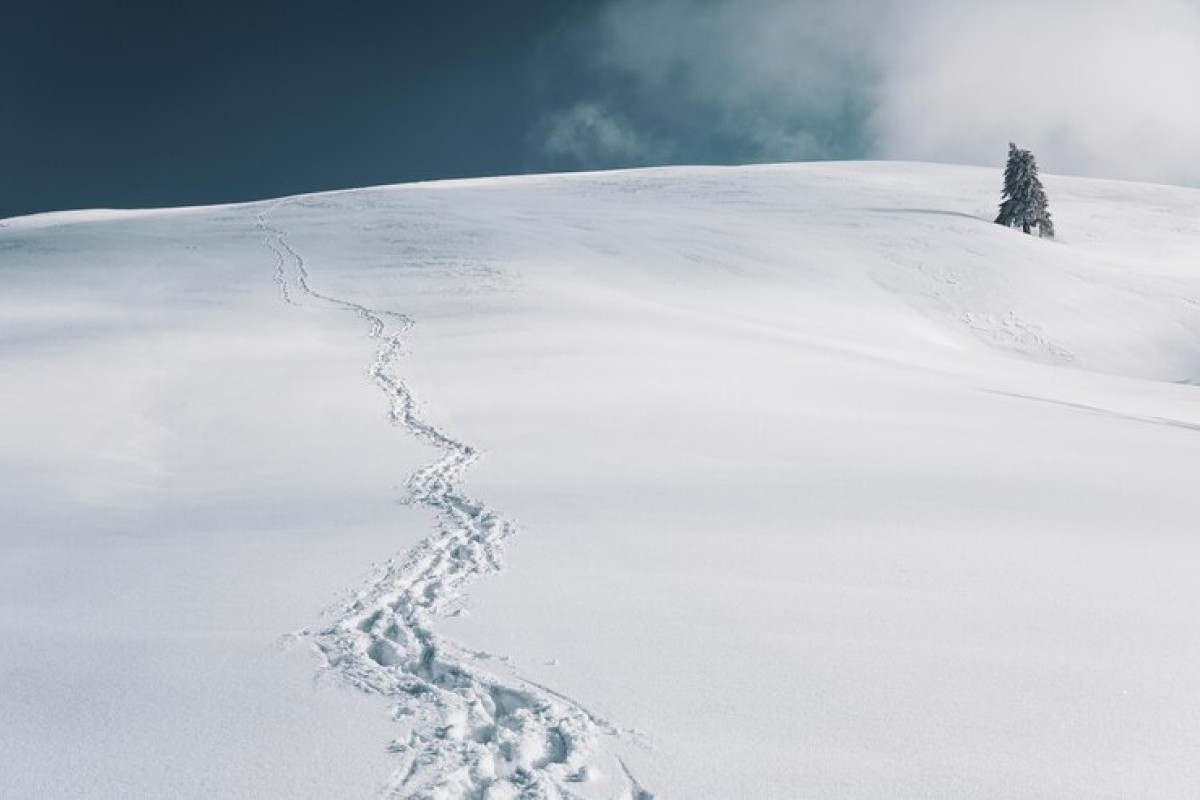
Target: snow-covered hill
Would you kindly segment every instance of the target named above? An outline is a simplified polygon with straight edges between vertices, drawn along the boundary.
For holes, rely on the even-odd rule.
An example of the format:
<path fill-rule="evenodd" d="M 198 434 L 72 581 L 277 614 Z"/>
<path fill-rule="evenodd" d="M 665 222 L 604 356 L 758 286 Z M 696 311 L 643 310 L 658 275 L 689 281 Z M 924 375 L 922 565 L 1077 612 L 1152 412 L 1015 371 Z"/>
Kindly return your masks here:
<path fill-rule="evenodd" d="M 863 163 L 656 170 L 433 183 L 314 195 L 248 205 L 146 212 L 71 212 L 0 222 L 0 795 L 16 797 L 518 797 L 1184 797 L 1200 786 L 1200 493 L 1200 190 L 1046 176 L 1059 238 L 1043 241 L 992 225 L 999 171 L 913 164 Z"/>

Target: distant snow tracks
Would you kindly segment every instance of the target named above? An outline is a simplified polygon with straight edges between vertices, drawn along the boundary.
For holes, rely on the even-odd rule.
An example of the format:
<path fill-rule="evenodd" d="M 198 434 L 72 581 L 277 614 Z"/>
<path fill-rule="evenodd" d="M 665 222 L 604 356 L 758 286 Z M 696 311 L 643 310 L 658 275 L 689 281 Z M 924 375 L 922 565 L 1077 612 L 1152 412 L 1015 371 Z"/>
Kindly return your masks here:
<path fill-rule="evenodd" d="M 326 669 L 357 688 L 394 700 L 394 716 L 405 732 L 390 747 L 403 761 L 383 791 L 384 797 L 489 800 L 505 798 L 615 798 L 652 800 L 601 737 L 620 737 L 621 730 L 563 695 L 516 677 L 500 678 L 479 665 L 484 658 L 436 635 L 431 623 L 463 600 L 465 588 L 475 576 L 500 571 L 503 543 L 516 532 L 515 524 L 461 490 L 462 473 L 479 457 L 476 450 L 423 420 L 412 393 L 393 370 L 414 320 L 402 314 L 378 310 L 314 291 L 304 259 L 291 247 L 284 234 L 259 213 L 255 224 L 275 259 L 274 277 L 287 304 L 352 312 L 366 321 L 369 336 L 381 342 L 368 374 L 388 399 L 391 422 L 441 451 L 440 458 L 407 478 L 411 501 L 435 512 L 438 529 L 401 559 L 391 561 L 371 583 L 330 613 L 331 625 L 301 633 L 323 657 Z"/>

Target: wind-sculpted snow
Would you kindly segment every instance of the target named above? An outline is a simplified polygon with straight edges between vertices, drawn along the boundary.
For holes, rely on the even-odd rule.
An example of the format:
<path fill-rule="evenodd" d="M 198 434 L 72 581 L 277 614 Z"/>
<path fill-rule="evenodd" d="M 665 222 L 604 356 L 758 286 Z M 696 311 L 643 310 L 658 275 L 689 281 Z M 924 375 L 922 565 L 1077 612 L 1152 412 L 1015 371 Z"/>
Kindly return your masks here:
<path fill-rule="evenodd" d="M 440 458 L 407 478 L 408 501 L 430 509 L 437 515 L 437 530 L 400 559 L 389 563 L 373 581 L 332 613 L 332 624 L 299 634 L 313 643 L 329 670 L 354 687 L 395 701 L 394 716 L 406 731 L 390 746 L 403 762 L 384 790 L 385 797 L 498 800 L 511 797 L 551 799 L 598 796 L 648 800 L 654 796 L 642 788 L 619 757 L 603 746 L 621 736 L 619 728 L 564 695 L 519 677 L 502 678 L 482 664 L 494 657 L 466 649 L 436 634 L 433 621 L 462 604 L 467 585 L 479 575 L 500 572 L 504 543 L 518 531 L 514 523 L 461 489 L 462 474 L 480 457 L 478 451 L 424 420 L 413 394 L 394 370 L 414 322 L 408 316 L 339 299 L 312 289 L 305 260 L 261 213 L 255 221 L 275 259 L 274 277 L 285 304 L 314 305 L 355 313 L 368 324 L 368 335 L 380 343 L 368 375 L 388 398 L 391 423 L 440 451 Z"/>

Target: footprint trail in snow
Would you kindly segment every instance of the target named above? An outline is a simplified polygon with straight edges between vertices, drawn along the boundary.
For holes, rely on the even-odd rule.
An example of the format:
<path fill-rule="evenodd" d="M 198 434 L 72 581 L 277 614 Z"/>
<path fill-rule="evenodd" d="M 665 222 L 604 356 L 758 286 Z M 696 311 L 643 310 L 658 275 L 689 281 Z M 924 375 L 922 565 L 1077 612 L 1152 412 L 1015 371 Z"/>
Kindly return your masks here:
<path fill-rule="evenodd" d="M 402 763 L 382 792 L 385 797 L 490 800 L 505 798 L 614 798 L 652 800 L 653 796 L 641 786 L 612 748 L 623 731 L 565 696 L 515 676 L 500 677 L 480 664 L 485 658 L 435 634 L 434 620 L 462 605 L 467 585 L 477 576 L 500 571 L 503 543 L 516 532 L 516 525 L 461 489 L 462 474 L 480 456 L 476 450 L 424 420 L 411 391 L 393 371 L 413 322 L 409 317 L 329 296 L 312 289 L 305 260 L 291 247 L 283 233 L 259 214 L 255 224 L 275 258 L 274 278 L 286 304 L 322 307 L 355 313 L 367 323 L 369 336 L 380 343 L 368 374 L 388 399 L 391 422 L 440 451 L 440 458 L 407 478 L 410 501 L 436 513 L 436 531 L 400 559 L 390 562 L 369 584 L 331 613 L 332 624 L 300 633 L 321 653 L 326 669 L 357 688 L 394 700 L 394 716 L 405 732 L 390 746 Z"/>

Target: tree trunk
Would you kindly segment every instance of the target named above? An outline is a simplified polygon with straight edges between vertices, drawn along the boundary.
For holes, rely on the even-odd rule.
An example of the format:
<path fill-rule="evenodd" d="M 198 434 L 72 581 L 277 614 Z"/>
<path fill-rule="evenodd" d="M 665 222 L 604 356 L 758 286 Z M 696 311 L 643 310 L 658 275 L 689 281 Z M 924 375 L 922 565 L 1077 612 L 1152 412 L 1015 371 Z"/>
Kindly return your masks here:
<path fill-rule="evenodd" d="M 1031 228 L 1029 222 L 1023 222 L 1022 227 L 1023 233 L 1027 234 L 1031 234 Z"/>

